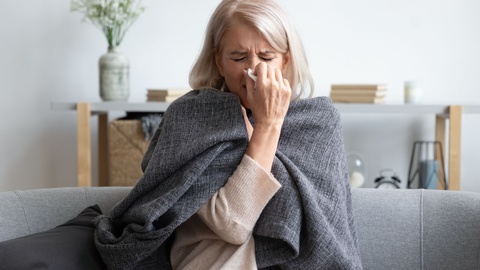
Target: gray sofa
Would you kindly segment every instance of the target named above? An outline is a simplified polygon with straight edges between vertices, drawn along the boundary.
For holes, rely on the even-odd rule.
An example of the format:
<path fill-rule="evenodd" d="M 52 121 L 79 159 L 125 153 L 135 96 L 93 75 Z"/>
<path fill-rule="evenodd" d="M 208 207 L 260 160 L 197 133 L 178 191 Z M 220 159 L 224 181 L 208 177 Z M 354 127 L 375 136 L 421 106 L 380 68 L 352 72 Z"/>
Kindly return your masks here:
<path fill-rule="evenodd" d="M 428 190 L 396 190 L 352 189 L 354 214 L 356 219 L 359 242 L 364 269 L 450 269 L 479 269 L 480 247 L 480 193 Z M 104 213 L 129 192 L 129 187 L 97 187 L 87 188 L 73 187 L 48 189 L 0 192 L 0 241 L 3 241 L 48 230 L 63 223 L 72 218 L 88 206 L 98 204 Z"/>

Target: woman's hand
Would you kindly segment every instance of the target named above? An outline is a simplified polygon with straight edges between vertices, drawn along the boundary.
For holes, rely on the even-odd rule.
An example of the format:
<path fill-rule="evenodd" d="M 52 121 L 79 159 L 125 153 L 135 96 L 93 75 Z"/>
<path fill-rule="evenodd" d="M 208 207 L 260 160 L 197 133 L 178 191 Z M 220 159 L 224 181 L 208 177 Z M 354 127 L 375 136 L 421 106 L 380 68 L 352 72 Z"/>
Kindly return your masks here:
<path fill-rule="evenodd" d="M 251 108 L 252 113 L 255 120 L 255 125 L 278 125 L 282 125 L 289 106 L 291 94 L 291 88 L 288 80 L 284 78 L 280 69 L 269 66 L 264 62 L 260 62 L 256 67 L 254 73 L 257 77 L 257 81 L 255 82 L 247 75 L 247 71 L 243 71 L 246 78 L 247 99 Z"/>
<path fill-rule="evenodd" d="M 256 67 L 254 74 L 257 76 L 256 83 L 248 76 L 246 70 L 244 74 L 246 77 L 247 99 L 255 121 L 255 124 L 246 153 L 250 157 L 261 165 L 265 170 L 269 172 L 273 163 L 284 119 L 286 115 L 290 103 L 291 89 L 289 82 L 283 78 L 281 70 L 268 66 L 265 62 L 260 62 Z"/>

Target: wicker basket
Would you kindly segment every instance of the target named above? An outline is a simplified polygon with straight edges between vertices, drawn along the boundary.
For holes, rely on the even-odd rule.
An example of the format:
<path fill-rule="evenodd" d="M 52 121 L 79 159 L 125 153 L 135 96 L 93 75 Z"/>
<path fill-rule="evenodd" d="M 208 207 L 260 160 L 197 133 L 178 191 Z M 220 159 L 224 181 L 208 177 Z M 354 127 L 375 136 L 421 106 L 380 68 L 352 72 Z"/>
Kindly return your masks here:
<path fill-rule="evenodd" d="M 145 135 L 142 129 L 142 125 L 141 120 L 134 120 L 114 120 L 109 125 L 109 145 L 108 149 L 109 155 L 109 186 L 133 186 L 143 174 L 141 167 L 141 163 L 150 141 L 145 141 Z"/>

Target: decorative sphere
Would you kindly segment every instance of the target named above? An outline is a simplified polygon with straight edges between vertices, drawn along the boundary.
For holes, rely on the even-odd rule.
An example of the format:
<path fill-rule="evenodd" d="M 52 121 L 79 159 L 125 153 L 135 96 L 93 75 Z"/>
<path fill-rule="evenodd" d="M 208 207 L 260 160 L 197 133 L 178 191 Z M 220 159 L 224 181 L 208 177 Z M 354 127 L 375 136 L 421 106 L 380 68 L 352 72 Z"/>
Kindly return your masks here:
<path fill-rule="evenodd" d="M 365 178 L 366 170 L 363 157 L 360 154 L 356 153 L 351 153 L 347 154 L 347 164 L 349 172 L 349 178 L 351 187 L 361 187 L 363 186 L 365 182 Z"/>

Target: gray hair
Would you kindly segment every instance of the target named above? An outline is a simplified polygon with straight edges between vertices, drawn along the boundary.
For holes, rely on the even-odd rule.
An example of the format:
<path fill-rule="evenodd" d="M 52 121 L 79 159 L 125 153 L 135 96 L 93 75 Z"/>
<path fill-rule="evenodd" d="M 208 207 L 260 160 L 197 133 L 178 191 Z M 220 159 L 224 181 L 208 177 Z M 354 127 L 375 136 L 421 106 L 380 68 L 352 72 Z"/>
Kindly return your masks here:
<path fill-rule="evenodd" d="M 290 59 L 285 72 L 285 78 L 289 81 L 292 88 L 292 99 L 294 100 L 301 97 L 307 93 L 309 98 L 313 95 L 314 85 L 303 45 L 299 35 L 283 8 L 274 0 L 223 0 L 216 9 L 211 17 L 206 30 L 205 38 L 201 52 L 193 66 L 189 78 L 190 86 L 194 89 L 208 87 L 221 89 L 224 83 L 224 79 L 219 72 L 215 62 L 215 53 L 222 50 L 221 40 L 225 33 L 230 29 L 234 22 L 239 20 L 258 29 L 263 36 L 276 51 L 283 54 L 289 53 Z"/>

